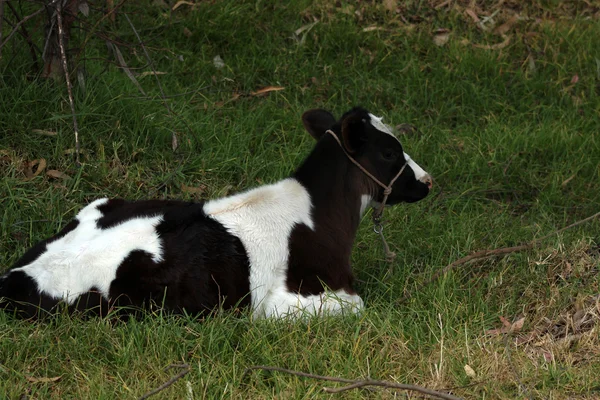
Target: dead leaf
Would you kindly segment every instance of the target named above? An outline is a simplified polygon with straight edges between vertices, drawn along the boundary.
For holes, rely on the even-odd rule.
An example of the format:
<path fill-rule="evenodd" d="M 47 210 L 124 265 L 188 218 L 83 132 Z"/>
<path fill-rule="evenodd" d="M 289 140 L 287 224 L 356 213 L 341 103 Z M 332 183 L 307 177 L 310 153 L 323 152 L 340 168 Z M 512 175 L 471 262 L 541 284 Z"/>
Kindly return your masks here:
<path fill-rule="evenodd" d="M 45 159 L 41 158 L 43 159 L 37 159 L 30 162 L 26 164 L 25 173 L 26 177 L 28 180 L 32 179 L 40 174 L 45 168 L 47 164 Z M 35 167 L 37 166 L 36 170 L 34 172 L 34 167 Z"/>
<path fill-rule="evenodd" d="M 363 32 L 368 32 L 381 30 L 385 30 L 385 28 L 376 26 L 371 26 L 363 29 Z"/>
<path fill-rule="evenodd" d="M 62 377 L 63 376 L 49 377 L 34 377 L 26 375 L 25 376 L 26 380 L 32 383 L 48 383 L 55 382 L 61 379 Z"/>
<path fill-rule="evenodd" d="M 476 13 L 471 9 L 466 9 L 465 12 L 467 15 L 473 19 L 473 21 L 477 23 L 481 21 L 480 20 Z"/>
<path fill-rule="evenodd" d="M 575 84 L 579 81 L 579 77 L 578 74 L 575 74 L 572 78 L 570 82 L 571 84 Z"/>
<path fill-rule="evenodd" d="M 414 125 L 407 123 L 403 123 L 396 126 L 395 125 L 395 130 L 401 135 L 405 135 L 409 136 L 420 135 L 421 133 L 418 128 Z"/>
<path fill-rule="evenodd" d="M 522 328 L 524 324 L 525 318 L 524 316 L 513 323 L 510 323 L 507 319 L 500 315 L 500 319 L 504 327 L 497 329 L 493 329 L 486 331 L 486 334 L 493 336 L 508 333 L 512 333 L 519 332 Z"/>
<path fill-rule="evenodd" d="M 545 361 L 549 363 L 552 362 L 553 358 L 553 356 L 551 352 L 547 351 L 542 351 L 542 354 Z"/>
<path fill-rule="evenodd" d="M 449 41 L 450 31 L 447 29 L 441 28 L 443 29 L 438 29 L 434 32 L 434 36 L 433 38 L 434 44 L 440 47 L 443 46 Z"/>
<path fill-rule="evenodd" d="M 174 132 L 172 132 L 172 151 L 175 152 L 179 145 L 178 142 L 178 138 L 176 133 Z"/>
<path fill-rule="evenodd" d="M 87 1 L 81 1 L 78 7 L 80 12 L 86 17 L 88 17 L 90 9 L 88 4 Z"/>
<path fill-rule="evenodd" d="M 467 364 L 464 366 L 465 374 L 471 378 L 475 378 L 476 377 L 476 373 L 473 369 L 472 367 Z"/>
<path fill-rule="evenodd" d="M 196 195 L 200 195 L 204 193 L 206 189 L 206 186 L 202 185 L 197 187 L 187 186 L 182 184 L 181 187 L 182 192 Z"/>
<path fill-rule="evenodd" d="M 531 74 L 535 74 L 537 68 L 536 67 L 534 56 L 531 54 L 530 53 L 527 59 L 528 62 L 527 69 Z"/>
<path fill-rule="evenodd" d="M 129 69 L 121 52 L 117 45 L 107 40 L 106 43 L 107 47 L 112 50 L 118 63 L 120 68 L 122 68 L 125 73 L 138 89 L 145 97 L 147 95 L 137 80 L 133 72 Z"/>
<path fill-rule="evenodd" d="M 397 7 L 398 7 L 397 2 L 397 0 L 384 0 L 383 2 L 384 8 L 388 11 L 396 11 Z"/>
<path fill-rule="evenodd" d="M 39 129 L 32 129 L 32 132 L 46 136 L 56 136 L 57 134 L 57 132 L 47 130 Z"/>
<path fill-rule="evenodd" d="M 172 11 L 174 11 L 178 8 L 183 5 L 186 5 L 195 6 L 196 4 L 192 2 L 181 0 L 183 1 L 179 1 L 172 7 Z"/>
<path fill-rule="evenodd" d="M 70 176 L 65 173 L 61 172 L 57 170 L 48 170 L 46 173 L 47 176 L 51 178 L 60 179 L 70 179 Z"/>
<path fill-rule="evenodd" d="M 217 69 L 221 69 L 226 66 L 223 60 L 220 56 L 221 55 L 216 55 L 213 59 L 213 64 Z"/>
<path fill-rule="evenodd" d="M 515 15 L 503 24 L 499 26 L 495 29 L 493 33 L 502 36 L 506 35 L 512 28 L 519 19 L 519 15 Z"/>
<path fill-rule="evenodd" d="M 311 23 L 305 25 L 295 30 L 292 34 L 291 39 L 295 40 L 298 45 L 302 45 L 305 43 L 307 36 L 311 29 L 319 23 L 319 20 L 315 19 L 315 21 Z"/>
<path fill-rule="evenodd" d="M 511 332 L 517 332 L 521 330 L 524 325 L 525 319 L 525 317 L 522 317 L 511 325 Z"/>
<path fill-rule="evenodd" d="M 256 91 L 251 92 L 250 94 L 253 96 L 258 96 L 266 94 L 270 92 L 276 91 L 280 91 L 285 89 L 285 87 L 277 86 L 269 86 L 265 87 Z"/>
<path fill-rule="evenodd" d="M 473 44 L 473 47 L 482 49 L 491 50 L 496 50 L 505 48 L 510 42 L 510 36 L 502 36 L 504 37 L 504 41 L 503 42 L 492 45 L 487 45 Z"/>
<path fill-rule="evenodd" d="M 167 74 L 167 72 L 155 71 L 145 71 L 138 76 L 143 77 L 151 75 L 163 75 Z"/>
<path fill-rule="evenodd" d="M 191 31 L 186 27 L 184 27 L 183 30 L 183 34 L 188 38 L 189 38 L 193 35 Z"/>
<path fill-rule="evenodd" d="M 63 154 L 66 155 L 76 154 L 77 150 L 74 148 L 70 148 L 63 151 Z M 79 152 L 79 154 L 83 155 L 87 154 L 87 151 L 84 149 L 80 149 Z"/>

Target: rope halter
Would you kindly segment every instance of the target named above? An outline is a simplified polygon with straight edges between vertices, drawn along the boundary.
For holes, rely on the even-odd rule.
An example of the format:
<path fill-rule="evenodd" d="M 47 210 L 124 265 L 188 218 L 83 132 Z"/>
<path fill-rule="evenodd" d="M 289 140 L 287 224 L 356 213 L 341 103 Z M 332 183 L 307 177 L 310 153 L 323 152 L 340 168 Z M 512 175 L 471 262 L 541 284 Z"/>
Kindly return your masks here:
<path fill-rule="evenodd" d="M 361 165 L 347 152 L 338 136 L 331 130 L 327 130 L 326 133 L 330 134 L 336 141 L 349 160 L 354 164 L 366 175 L 378 185 L 384 189 L 383 194 L 383 198 L 378 208 L 373 211 L 372 216 L 374 227 L 374 232 L 378 234 L 381 237 L 386 255 L 386 259 L 390 262 L 395 258 L 396 254 L 391 252 L 383 235 L 383 223 L 381 219 L 385 206 L 389 196 L 392 192 L 393 185 L 403 172 L 407 165 L 406 161 L 397 174 L 393 177 L 387 186 L 383 183 Z"/>

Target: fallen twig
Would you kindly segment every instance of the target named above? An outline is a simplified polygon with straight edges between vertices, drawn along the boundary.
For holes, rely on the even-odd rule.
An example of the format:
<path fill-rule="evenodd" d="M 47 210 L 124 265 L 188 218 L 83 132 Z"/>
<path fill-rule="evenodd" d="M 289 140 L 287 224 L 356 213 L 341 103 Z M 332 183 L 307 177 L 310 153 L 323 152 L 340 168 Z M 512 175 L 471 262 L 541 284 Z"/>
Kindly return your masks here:
<path fill-rule="evenodd" d="M 180 368 L 184 370 L 175 375 L 170 379 L 166 382 L 160 386 L 148 392 L 139 398 L 138 400 L 144 400 L 156 394 L 170 386 L 180 379 L 188 373 L 190 372 L 190 368 L 188 364 L 171 364 L 165 369 L 167 370 L 171 368 Z"/>
<path fill-rule="evenodd" d="M 426 282 L 421 286 L 426 286 L 432 283 L 456 267 L 473 261 L 490 257 L 508 254 L 533 248 L 540 244 L 543 241 L 557 234 L 597 218 L 600 217 L 600 211 L 598 213 L 564 227 L 542 237 L 533 240 L 524 244 L 516 246 L 493 249 L 489 249 L 477 251 L 469 255 L 459 259 L 453 262 L 434 274 L 432 278 Z M 400 301 L 400 303 L 407 301 L 412 296 L 408 292 Z"/>
<path fill-rule="evenodd" d="M 328 393 L 337 393 L 357 388 L 368 386 L 376 386 L 385 388 L 419 392 L 425 394 L 439 398 L 449 400 L 460 400 L 460 398 L 453 395 L 436 391 L 416 385 L 400 384 L 394 382 L 374 380 L 369 378 L 365 379 L 350 379 L 328 376 L 319 375 L 272 366 L 250 366 L 244 373 L 243 377 L 252 370 L 259 370 L 276 371 L 298 376 L 315 379 L 336 382 L 346 383 L 349 385 L 337 388 L 324 387 L 323 390 Z"/>
<path fill-rule="evenodd" d="M 59 44 L 63 69 L 65 74 L 66 83 L 73 122 L 75 137 L 75 143 L 76 165 L 80 167 L 80 147 L 78 126 L 71 83 L 69 75 L 66 51 L 64 44 L 64 33 L 62 15 L 62 3 L 58 2 L 56 9 Z"/>

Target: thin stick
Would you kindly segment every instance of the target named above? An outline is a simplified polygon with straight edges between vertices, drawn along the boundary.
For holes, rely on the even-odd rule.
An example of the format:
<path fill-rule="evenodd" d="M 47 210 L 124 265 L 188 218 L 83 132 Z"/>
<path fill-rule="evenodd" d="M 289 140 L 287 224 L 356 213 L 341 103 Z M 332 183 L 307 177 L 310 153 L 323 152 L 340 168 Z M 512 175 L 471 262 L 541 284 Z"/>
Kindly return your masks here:
<path fill-rule="evenodd" d="M 62 15 L 62 3 L 60 2 L 56 6 L 57 16 L 57 21 L 59 37 L 59 44 L 63 68 L 65 75 L 66 82 L 69 100 L 73 121 L 75 137 L 76 166 L 80 166 L 80 150 L 79 133 L 77 120 L 75 110 L 74 100 L 72 92 L 72 87 L 69 75 L 68 68 L 65 46 L 64 45 L 64 33 Z"/>
<path fill-rule="evenodd" d="M 272 366 L 250 366 L 244 373 L 244 377 L 250 370 L 261 370 L 276 371 L 298 376 L 315 379 L 336 382 L 346 383 L 350 385 L 339 388 L 323 388 L 324 391 L 330 393 L 336 393 L 366 386 L 376 386 L 394 389 L 412 391 L 418 392 L 446 400 L 460 400 L 460 398 L 446 393 L 439 392 L 423 387 L 415 385 L 399 384 L 394 382 L 374 380 L 369 378 L 362 380 L 357 378 L 356 380 L 336 377 L 319 375 Z"/>
<path fill-rule="evenodd" d="M 144 400 L 152 396 L 169 387 L 188 373 L 190 372 L 190 368 L 188 364 L 172 364 L 165 369 L 167 370 L 171 368 L 180 368 L 184 370 L 175 375 L 170 379 L 166 382 L 160 386 L 148 392 L 139 398 L 138 400 Z"/>
<path fill-rule="evenodd" d="M 453 262 L 434 274 L 432 278 L 426 282 L 421 286 L 426 286 L 432 283 L 456 267 L 463 264 L 477 260 L 495 256 L 503 255 L 521 251 L 533 248 L 537 246 L 543 241 L 557 234 L 600 217 L 600 212 L 562 228 L 542 237 L 533 240 L 524 244 L 516 246 L 493 249 L 481 250 L 459 259 Z M 410 298 L 412 294 L 408 293 L 399 302 L 404 302 Z"/>
<path fill-rule="evenodd" d="M 39 69 L 36 50 L 36 47 L 32 41 L 31 37 L 26 29 L 25 25 L 21 25 L 20 29 L 21 31 L 20 33 L 28 44 L 35 70 Z M 20 17 L 16 9 L 12 6 L 10 2 L 7 1 L 6 3 L 11 10 L 13 14 L 16 18 L 20 20 Z M 0 31 L 1 29 L 1 23 L 0 25 Z M 3 3 L 1 6 L 0 7 L 3 7 Z"/>
<path fill-rule="evenodd" d="M 0 51 L 4 46 L 10 39 L 18 30 L 21 26 L 22 25 L 30 19 L 45 11 L 45 7 L 43 7 L 31 14 L 23 18 L 22 20 L 18 21 L 6 38 L 3 42 L 0 43 Z M 54 0 L 48 5 L 51 6 L 59 0 Z"/>

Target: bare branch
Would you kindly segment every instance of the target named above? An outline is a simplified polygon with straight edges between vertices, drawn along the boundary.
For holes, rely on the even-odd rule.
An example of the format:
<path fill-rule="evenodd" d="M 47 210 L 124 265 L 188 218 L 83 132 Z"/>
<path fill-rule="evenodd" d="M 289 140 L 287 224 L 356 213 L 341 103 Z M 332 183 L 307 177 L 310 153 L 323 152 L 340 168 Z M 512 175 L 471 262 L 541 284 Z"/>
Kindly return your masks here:
<path fill-rule="evenodd" d="M 45 11 L 45 7 L 42 7 L 33 13 L 25 17 L 19 21 L 18 22 L 7 36 L 5 40 L 4 41 L 0 43 L 0 51 L 4 46 L 17 31 L 21 26 L 22 25 L 30 19 Z M 49 5 L 49 6 L 53 6 L 58 0 L 53 0 Z"/>
<path fill-rule="evenodd" d="M 36 47 L 33 42 L 31 37 L 28 32 L 24 24 L 20 25 L 20 33 L 28 44 L 35 70 L 38 70 L 39 68 L 36 50 Z M 19 22 L 21 19 L 17 11 L 8 0 L 6 3 L 13 13 Z M 0 4 L 0 8 L 3 7 L 3 4 Z M 3 3 L 4 2 L 0 0 L 0 3 Z M 0 29 L 1 31 L 1 24 Z"/>
<path fill-rule="evenodd" d="M 327 381 L 347 383 L 349 385 L 339 388 L 323 388 L 324 391 L 330 393 L 338 393 L 344 391 L 367 386 L 375 386 L 393 389 L 418 392 L 446 400 L 460 400 L 460 398 L 453 395 L 436 391 L 416 385 L 400 384 L 394 382 L 374 380 L 369 378 L 365 379 L 355 379 L 357 380 L 336 377 L 319 375 L 272 366 L 250 366 L 244 373 L 244 377 L 250 370 L 264 370 L 281 372 L 297 376 Z"/>
<path fill-rule="evenodd" d="M 190 368 L 188 364 L 171 364 L 165 369 L 167 370 L 171 368 L 180 368 L 184 370 L 175 375 L 170 379 L 166 382 L 160 386 L 150 391 L 139 398 L 138 400 L 144 400 L 156 394 L 170 386 L 180 379 L 188 373 L 190 372 Z"/>
<path fill-rule="evenodd" d="M 542 237 L 533 240 L 524 244 L 516 246 L 493 249 L 489 249 L 477 251 L 469 255 L 459 259 L 453 262 L 434 274 L 432 278 L 426 282 L 421 286 L 426 286 L 434 282 L 447 273 L 456 267 L 473 261 L 496 256 L 504 255 L 529 249 L 536 247 L 542 242 L 547 239 L 562 232 L 600 217 L 600 211 L 598 213 L 564 227 Z M 400 303 L 407 301 L 412 296 L 408 292 L 400 301 Z"/>
<path fill-rule="evenodd" d="M 75 109 L 74 100 L 72 92 L 72 87 L 69 75 L 65 46 L 64 45 L 64 35 L 62 10 L 62 3 L 58 2 L 56 9 L 60 52 L 63 68 L 65 75 L 66 82 L 69 100 L 73 121 L 75 137 L 76 166 L 80 166 L 80 148 L 78 124 Z"/>
<path fill-rule="evenodd" d="M 4 12 L 4 4 L 5 0 L 0 0 L 0 43 L 2 43 L 3 30 Z M 0 45 L 0 61 L 2 58 L 2 48 Z"/>

